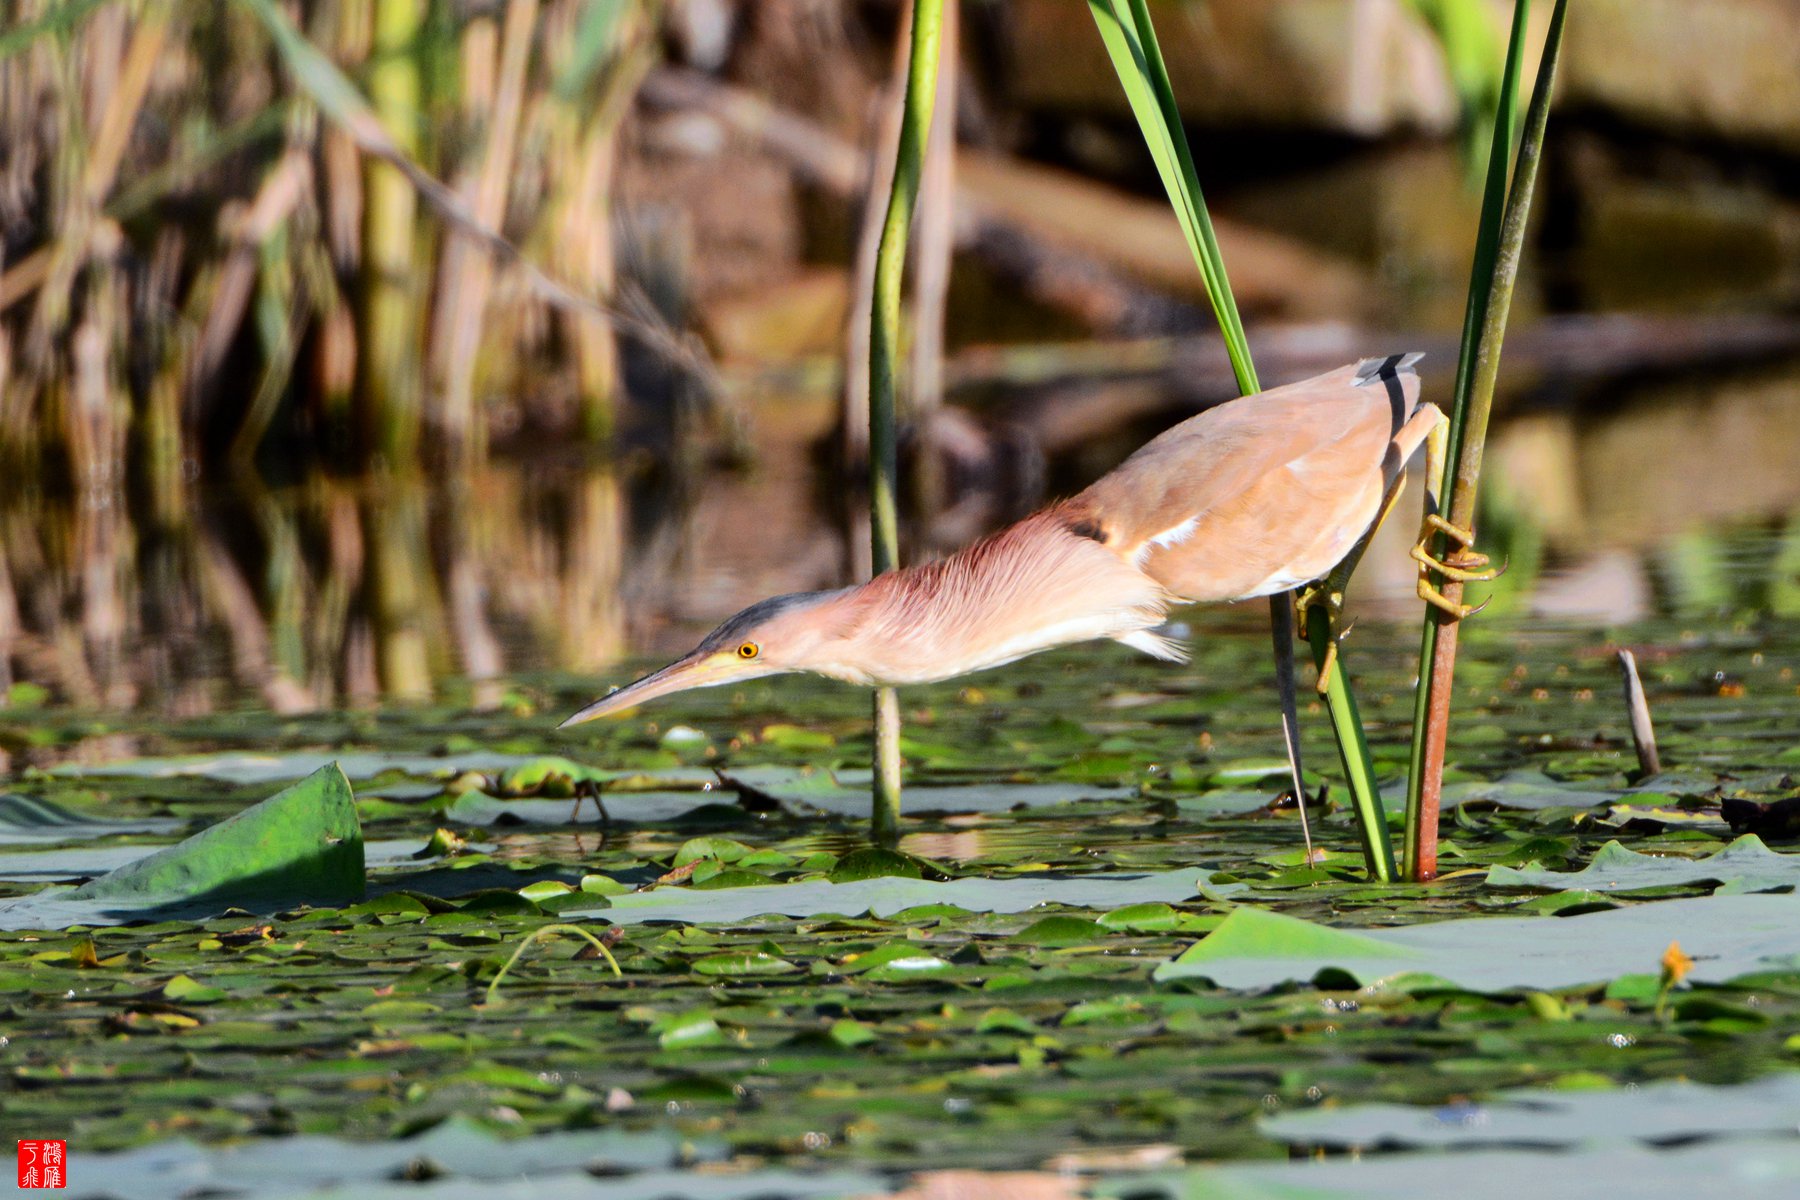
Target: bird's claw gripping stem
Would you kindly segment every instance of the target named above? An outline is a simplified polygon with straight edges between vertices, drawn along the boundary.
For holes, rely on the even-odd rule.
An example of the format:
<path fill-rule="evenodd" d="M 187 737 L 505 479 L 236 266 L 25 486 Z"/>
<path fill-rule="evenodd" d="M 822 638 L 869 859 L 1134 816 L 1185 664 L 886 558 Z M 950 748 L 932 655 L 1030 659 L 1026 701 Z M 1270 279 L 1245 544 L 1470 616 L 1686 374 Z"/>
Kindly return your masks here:
<path fill-rule="evenodd" d="M 1337 659 L 1339 643 L 1349 630 L 1339 628 L 1343 599 L 1343 592 L 1328 578 L 1295 592 L 1296 625 L 1301 638 L 1306 638 L 1311 613 L 1315 608 L 1323 612 L 1330 634 L 1324 660 L 1320 665 L 1315 686 L 1317 692 L 1322 696 L 1328 691 L 1330 678 Z"/>
<path fill-rule="evenodd" d="M 1435 513 L 1428 513 L 1424 518 L 1418 542 L 1411 549 L 1410 556 L 1419 566 L 1417 593 L 1420 599 L 1446 613 L 1455 621 L 1480 613 L 1489 601 L 1474 605 L 1452 601 L 1431 583 L 1430 576 L 1433 571 L 1445 579 L 1461 583 L 1493 581 L 1505 573 L 1506 565 L 1491 568 L 1489 556 L 1473 551 L 1474 535 L 1472 531 L 1454 524 Z M 1434 558 L 1427 547 L 1434 533 L 1441 533 L 1457 544 L 1459 548 L 1442 559 Z"/>
<path fill-rule="evenodd" d="M 1417 594 L 1420 599 L 1448 614 L 1452 620 L 1461 620 L 1477 614 L 1487 607 L 1489 599 L 1474 605 L 1452 601 L 1425 579 L 1422 573 L 1417 586 Z"/>
<path fill-rule="evenodd" d="M 1507 566 L 1490 567 L 1490 557 L 1472 550 L 1474 537 L 1471 531 L 1455 525 L 1436 514 L 1428 514 L 1424 519 L 1419 540 L 1411 549 L 1410 556 L 1423 569 L 1437 572 L 1446 578 L 1461 582 L 1485 582 L 1500 578 Z M 1441 532 L 1459 544 L 1459 548 L 1443 559 L 1433 558 L 1427 547 L 1433 532 Z"/>

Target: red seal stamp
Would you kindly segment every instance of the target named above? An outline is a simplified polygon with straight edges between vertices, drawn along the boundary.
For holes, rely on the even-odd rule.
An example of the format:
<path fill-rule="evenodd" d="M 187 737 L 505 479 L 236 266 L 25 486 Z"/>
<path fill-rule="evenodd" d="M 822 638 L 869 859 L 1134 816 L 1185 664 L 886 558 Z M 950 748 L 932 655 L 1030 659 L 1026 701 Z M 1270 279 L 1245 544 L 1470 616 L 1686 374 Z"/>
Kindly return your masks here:
<path fill-rule="evenodd" d="M 64 1188 L 67 1183 L 66 1140 L 20 1140 L 17 1144 L 17 1187 L 21 1189 Z"/>

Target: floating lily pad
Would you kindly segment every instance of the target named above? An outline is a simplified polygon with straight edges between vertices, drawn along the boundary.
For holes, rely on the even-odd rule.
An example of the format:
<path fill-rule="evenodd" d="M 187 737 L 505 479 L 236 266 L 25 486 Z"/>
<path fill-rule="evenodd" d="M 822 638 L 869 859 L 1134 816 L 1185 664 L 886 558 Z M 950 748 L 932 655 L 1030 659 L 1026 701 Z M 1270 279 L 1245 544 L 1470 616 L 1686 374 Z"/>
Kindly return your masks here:
<path fill-rule="evenodd" d="M 442 755 L 341 751 L 293 751 L 277 753 L 242 752 L 138 758 L 103 764 L 70 764 L 56 768 L 54 774 L 78 777 L 173 778 L 202 777 L 242 786 L 302 779 L 326 765 L 335 763 L 349 779 L 367 779 L 391 772 L 415 776 L 447 778 L 469 771 L 501 774 L 519 769 L 527 779 L 540 770 L 547 775 L 554 771 L 553 763 L 570 761 L 546 756 L 480 751 Z M 575 764 L 582 777 L 609 782 L 625 779 L 659 781 L 668 785 L 703 785 L 716 779 L 714 773 L 707 769 L 671 767 L 654 770 L 603 770 Z"/>
<path fill-rule="evenodd" d="M 830 883 L 839 884 L 888 877 L 919 879 L 946 879 L 948 874 L 936 865 L 916 855 L 880 847 L 863 847 L 846 854 L 833 865 L 828 876 Z"/>
<path fill-rule="evenodd" d="M 460 1181 L 482 1181 L 482 1195 L 495 1195 L 494 1184 L 531 1177 L 562 1176 L 593 1164 L 617 1170 L 653 1170 L 688 1160 L 708 1161 L 723 1157 L 718 1143 L 690 1143 L 673 1131 L 591 1130 L 548 1134 L 525 1140 L 501 1139 L 466 1117 L 452 1117 L 423 1134 L 387 1142 L 365 1142 L 318 1136 L 260 1139 L 226 1147 L 202 1147 L 186 1141 L 158 1144 L 113 1154 L 93 1153 L 82 1156 L 78 1181 L 82 1195 L 109 1195 L 144 1200 L 173 1200 L 197 1194 L 259 1196 L 351 1187 L 357 1196 L 367 1195 L 369 1186 L 425 1174 L 449 1177 L 436 1184 L 400 1183 L 396 1195 L 453 1195 L 442 1185 Z"/>
<path fill-rule="evenodd" d="M 1800 1142 L 1786 1138 L 1713 1142 L 1662 1151 L 1633 1146 L 1612 1146 L 1579 1152 L 1549 1154 L 1527 1150 L 1491 1150 L 1445 1154 L 1409 1154 L 1282 1164 L 1208 1167 L 1178 1173 L 1114 1177 L 1098 1183 L 1088 1194 L 1111 1200 L 1391 1200 L 1395 1197 L 1454 1195 L 1459 1200 L 1512 1200 L 1529 1194 L 1565 1200 L 1690 1200 L 1700 1196 L 1729 1196 L 1733 1200 L 1789 1200 L 1800 1188 Z"/>
<path fill-rule="evenodd" d="M 578 804 L 574 799 L 498 798 L 475 790 L 458 795 L 441 812 L 442 819 L 461 825 L 488 826 L 510 823 L 539 826 L 598 823 L 599 819 L 593 801 L 584 798 Z M 604 800 L 609 814 L 627 821 L 656 822 L 675 820 L 707 804 L 718 802 L 719 792 L 671 791 L 606 793 Z"/>
<path fill-rule="evenodd" d="M 156 850 L 156 846 L 129 845 L 81 846 L 64 849 L 0 854 L 0 879 L 24 882 L 50 882 L 92 878 L 139 860 Z"/>
<path fill-rule="evenodd" d="M 1285 1113 L 1259 1122 L 1264 1135 L 1295 1145 L 1343 1148 L 1435 1148 L 1483 1146 L 1571 1146 L 1633 1141 L 1656 1143 L 1705 1137 L 1753 1136 L 1789 1132 L 1800 1126 L 1800 1074 L 1789 1073 L 1727 1087 L 1676 1081 L 1592 1090 L 1513 1089 L 1480 1101 L 1442 1106 L 1367 1104 Z"/>
<path fill-rule="evenodd" d="M 0 793 L 0 844 L 17 844 L 71 842 L 119 834 L 140 833 L 160 833 L 179 828 L 182 822 L 169 818 L 150 818 L 123 820 L 97 817 L 49 799 Z"/>
<path fill-rule="evenodd" d="M 1635 852 L 1614 841 L 1607 842 L 1584 869 L 1572 873 L 1548 870 L 1533 862 L 1519 868 L 1497 866 L 1488 873 L 1490 886 L 1552 889 L 1583 889 L 1595 892 L 1627 892 L 1704 883 L 1716 883 L 1720 894 L 1791 889 L 1800 884 L 1800 855 L 1785 855 L 1769 849 L 1755 834 L 1746 834 L 1710 856 L 1695 859 Z"/>
<path fill-rule="evenodd" d="M 940 882 L 918 879 L 887 877 L 840 883 L 816 880 L 781 885 L 738 888 L 697 896 L 689 889 L 671 887 L 611 897 L 609 908 L 564 910 L 563 917 L 593 916 L 617 923 L 664 921 L 726 923 L 763 915 L 810 916 L 828 913 L 850 916 L 866 913 L 881 917 L 924 904 L 948 904 L 967 912 L 1019 912 L 1047 903 L 1111 910 L 1125 905 L 1186 900 L 1194 894 L 1196 872 L 1185 869 L 1145 874 L 1053 875 L 1003 878 L 971 878 Z"/>
<path fill-rule="evenodd" d="M 949 786 L 908 785 L 902 799 L 906 813 L 995 813 L 1020 808 L 1046 807 L 1086 800 L 1118 801 L 1136 796 L 1131 789 L 1075 783 L 953 785 Z M 835 773 L 765 766 L 720 771 L 720 776 L 727 784 L 787 806 L 799 806 L 842 816 L 866 816 L 869 809 L 871 773 L 865 769 L 845 769 Z"/>
<path fill-rule="evenodd" d="M 1530 810 L 1557 808 L 1597 808 L 1614 804 L 1631 794 L 1627 789 L 1605 790 L 1586 784 L 1557 780 L 1540 771 L 1523 770 L 1506 773 L 1494 779 L 1448 781 L 1443 785 L 1440 805 L 1446 810 L 1467 806 L 1482 806 L 1505 809 Z M 1404 806 L 1406 791 L 1404 781 L 1383 788 L 1383 795 L 1390 805 Z"/>
<path fill-rule="evenodd" d="M 1178 808 L 1185 811 L 1210 814 L 1247 814 L 1270 808 L 1279 797 L 1275 791 L 1252 791 L 1229 789 L 1214 789 L 1208 791 L 1177 796 L 1175 802 Z"/>
<path fill-rule="evenodd" d="M 255 785 L 301 779 L 334 762 L 349 780 L 369 778 L 392 771 L 414 775 L 454 775 L 468 770 L 493 771 L 535 761 L 538 756 L 481 752 L 441 756 L 348 751 L 297 751 L 277 753 L 240 752 L 141 758 L 102 764 L 69 764 L 55 769 L 55 774 L 82 777 L 172 778 L 201 777 L 239 785 Z"/>
<path fill-rule="evenodd" d="M 691 965 L 691 970 L 702 976 L 748 977 L 790 974 L 801 970 L 797 965 L 780 957 L 760 951 L 748 951 L 710 955 L 695 960 Z"/>
<path fill-rule="evenodd" d="M 140 861 L 163 848 L 155 845 L 126 845 L 122 846 L 87 846 L 45 851 L 0 854 L 0 880 L 39 882 L 92 878 Z M 400 867 L 416 868 L 419 864 L 421 845 L 413 839 L 390 839 L 364 843 L 364 867 L 370 871 Z M 485 852 L 493 849 L 489 843 L 462 843 L 462 849 L 471 852 Z"/>
<path fill-rule="evenodd" d="M 362 897 L 364 886 L 364 846 L 350 788 L 342 773 L 329 763 L 298 784 L 176 845 L 143 856 L 106 875 L 75 888 L 53 888 L 0 904 L 0 929 L 42 929 L 212 914 L 234 906 L 268 911 L 300 903 L 333 904 Z"/>
<path fill-rule="evenodd" d="M 1473 991 L 1564 988 L 1606 981 L 1628 973 L 1654 973 L 1668 943 L 1676 941 L 1697 960 L 1690 979 L 1718 983 L 1759 970 L 1793 969 L 1800 964 L 1800 897 L 1781 895 L 1728 895 L 1697 898 L 1567 917 L 1461 919 L 1394 929 L 1348 931 L 1250 907 L 1236 908 L 1216 930 L 1154 973 L 1159 981 L 1201 977 L 1227 988 L 1264 988 L 1287 982 L 1347 980 L 1365 987 L 1404 975 L 1422 975 Z"/>

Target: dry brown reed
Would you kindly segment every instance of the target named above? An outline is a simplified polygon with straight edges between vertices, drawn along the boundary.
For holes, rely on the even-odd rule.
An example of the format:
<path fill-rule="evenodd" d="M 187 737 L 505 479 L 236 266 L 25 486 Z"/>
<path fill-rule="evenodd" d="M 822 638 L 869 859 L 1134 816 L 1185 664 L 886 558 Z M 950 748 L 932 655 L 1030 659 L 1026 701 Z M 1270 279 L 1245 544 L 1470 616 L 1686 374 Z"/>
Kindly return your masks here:
<path fill-rule="evenodd" d="M 0 52 L 0 224 L 7 231 L 0 266 L 0 456 L 17 465 L 53 464 L 82 489 L 140 480 L 166 495 L 195 464 L 300 457 L 343 465 L 479 459 L 495 397 L 533 426 L 604 441 L 614 426 L 619 328 L 704 376 L 704 354 L 616 283 L 611 194 L 620 127 L 654 52 L 656 0 L 511 0 L 496 6 L 451 5 L 438 0 L 322 0 L 285 7 L 268 0 L 191 7 L 166 0 L 20 0 Z"/>

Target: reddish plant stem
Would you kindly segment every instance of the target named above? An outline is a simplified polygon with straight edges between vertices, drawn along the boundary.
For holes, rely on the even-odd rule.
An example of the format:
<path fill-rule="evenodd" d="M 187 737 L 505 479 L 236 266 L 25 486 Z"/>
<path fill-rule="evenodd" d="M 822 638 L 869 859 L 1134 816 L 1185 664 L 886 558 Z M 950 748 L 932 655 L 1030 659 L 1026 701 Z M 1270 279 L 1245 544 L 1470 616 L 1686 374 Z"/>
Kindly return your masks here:
<path fill-rule="evenodd" d="M 1455 401 L 1448 435 L 1451 476 L 1443 484 L 1447 521 L 1473 536 L 1482 455 L 1509 311 L 1518 273 L 1553 92 L 1568 0 L 1556 0 L 1509 188 L 1504 185 L 1528 0 L 1516 0 L 1501 107 L 1502 118 L 1496 133 L 1474 271 Z M 1438 575 L 1435 581 L 1447 602 L 1444 609 L 1431 608 L 1423 639 L 1421 692 L 1415 711 L 1407 828 L 1407 864 L 1410 877 L 1419 882 L 1435 877 L 1440 798 L 1456 651 L 1462 584 Z M 1440 563 L 1459 554 L 1441 532 L 1432 539 L 1432 554 Z"/>
<path fill-rule="evenodd" d="M 1439 821 L 1442 777 L 1445 761 L 1459 627 L 1459 621 L 1443 619 L 1438 622 L 1436 649 L 1430 664 L 1430 711 L 1421 754 L 1421 784 L 1418 795 L 1418 814 L 1422 835 L 1417 839 L 1411 876 L 1413 882 L 1429 882 L 1437 877 L 1437 833 Z M 1451 604 L 1461 603 L 1464 588 L 1460 582 L 1446 581 L 1441 591 Z"/>

